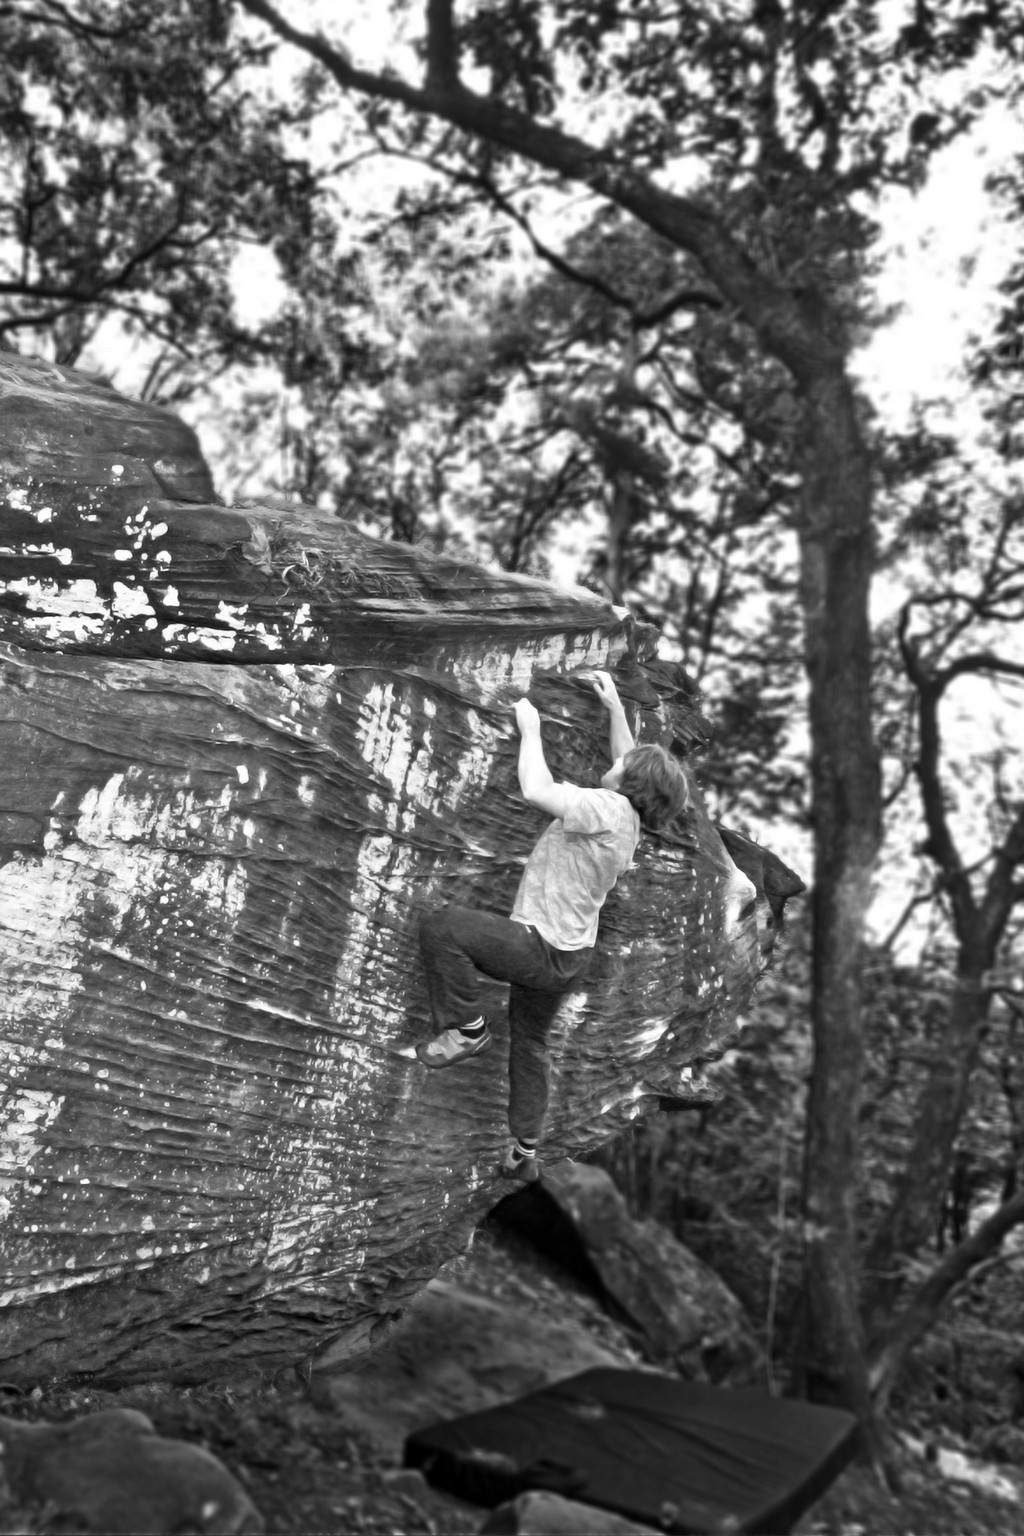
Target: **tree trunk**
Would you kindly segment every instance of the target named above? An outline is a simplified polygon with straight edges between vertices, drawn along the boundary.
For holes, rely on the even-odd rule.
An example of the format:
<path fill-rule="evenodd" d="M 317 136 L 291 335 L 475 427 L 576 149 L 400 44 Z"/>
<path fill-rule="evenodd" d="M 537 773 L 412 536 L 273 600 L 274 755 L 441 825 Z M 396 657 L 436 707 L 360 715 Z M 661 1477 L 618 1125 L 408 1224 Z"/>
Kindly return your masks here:
<path fill-rule="evenodd" d="M 812 1395 L 852 1407 L 872 1437 L 872 1415 L 860 1326 L 857 1251 L 854 1217 L 858 1169 L 856 1132 L 862 1067 L 861 964 L 864 925 L 880 831 L 880 779 L 871 726 L 868 597 L 872 564 L 872 523 L 867 455 L 860 438 L 852 392 L 840 370 L 824 371 L 804 400 L 808 421 L 801 535 L 807 667 L 810 685 L 812 809 L 815 837 L 812 1010 L 814 1061 L 808 1106 L 804 1172 L 805 1256 L 805 1378 Z"/>
<path fill-rule="evenodd" d="M 605 583 L 610 601 L 615 604 L 622 604 L 627 583 L 625 565 L 625 551 L 635 515 L 636 492 L 631 477 L 627 472 L 619 471 L 611 476 L 606 498 L 608 527 L 606 545 L 607 553 Z"/>
<path fill-rule="evenodd" d="M 431 1030 L 415 941 L 420 912 L 438 902 L 463 901 L 508 912 L 523 859 L 544 824 L 518 795 L 513 701 L 528 689 L 542 712 L 550 762 L 569 779 L 590 784 L 607 761 L 607 718 L 580 669 L 619 666 L 626 700 L 654 639 L 591 595 L 379 543 L 316 513 L 218 507 L 192 435 L 176 420 L 59 368 L 0 358 L 0 674 L 0 1124 L 0 1287 L 5 1305 L 3 1378 L 13 1382 L 90 1372 L 108 1381 L 209 1378 L 240 1366 L 277 1368 L 334 1344 L 335 1357 L 356 1355 L 508 1190 L 494 1174 L 506 1131 L 504 994 L 488 992 L 498 1048 L 454 1072 L 426 1072 L 411 1047 Z M 769 911 L 763 892 L 734 865 L 694 790 L 695 812 L 663 839 L 647 839 L 606 906 L 594 970 L 555 1021 L 548 1157 L 576 1156 L 614 1136 L 663 1096 L 687 1097 L 686 1065 L 731 1041 L 762 964 L 759 942 Z M 642 740 L 687 739 L 691 708 L 662 701 L 654 668 L 628 709 Z"/>

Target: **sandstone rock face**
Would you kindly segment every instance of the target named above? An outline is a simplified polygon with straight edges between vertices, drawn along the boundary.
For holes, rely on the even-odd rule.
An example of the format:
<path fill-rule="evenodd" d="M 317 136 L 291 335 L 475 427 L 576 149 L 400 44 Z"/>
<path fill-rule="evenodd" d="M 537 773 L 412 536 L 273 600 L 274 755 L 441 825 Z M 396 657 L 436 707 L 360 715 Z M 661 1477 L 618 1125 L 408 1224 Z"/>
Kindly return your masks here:
<path fill-rule="evenodd" d="M 0 1297 L 6 1310 L 1 1359 L 7 1381 L 91 1373 L 113 1383 L 155 1376 L 185 1381 L 296 1362 L 328 1346 L 355 1354 L 454 1251 L 502 1194 L 493 1168 L 506 1132 L 504 1052 L 431 1075 L 410 1054 L 429 1026 L 414 936 L 424 907 L 456 899 L 508 911 L 523 860 L 544 824 L 518 795 L 512 703 L 527 690 L 540 710 L 555 775 L 592 784 L 606 765 L 605 714 L 578 670 L 612 668 L 631 704 L 637 739 L 689 742 L 699 727 L 690 700 L 652 659 L 654 638 L 589 593 L 487 571 L 374 540 L 314 511 L 219 507 L 193 436 L 175 419 L 73 373 L 0 353 L 0 1181 Z M 648 839 L 604 910 L 599 957 L 584 991 L 567 1000 L 556 1029 L 550 1156 L 574 1154 L 613 1135 L 665 1093 L 686 1093 L 682 1069 L 730 1040 L 763 960 L 768 904 L 730 858 L 697 798 L 696 810 L 664 840 Z"/>

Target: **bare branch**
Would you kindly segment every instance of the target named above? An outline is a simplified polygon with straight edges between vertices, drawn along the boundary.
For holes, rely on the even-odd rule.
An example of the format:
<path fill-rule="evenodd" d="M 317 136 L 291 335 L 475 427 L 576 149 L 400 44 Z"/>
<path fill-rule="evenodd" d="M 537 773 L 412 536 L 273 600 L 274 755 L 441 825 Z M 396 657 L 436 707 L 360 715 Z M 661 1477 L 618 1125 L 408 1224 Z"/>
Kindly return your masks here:
<path fill-rule="evenodd" d="M 633 314 L 632 301 L 597 274 L 578 268 L 540 239 L 527 216 L 487 177 L 445 167 L 445 174 L 457 182 L 475 187 L 486 195 L 496 207 L 510 218 L 523 230 L 536 254 L 567 280 L 597 293 L 613 306 Z"/>
<path fill-rule="evenodd" d="M 1005 622 L 1016 622 L 1024 618 L 1024 585 L 1021 581 L 1022 566 L 1006 557 L 1006 542 L 1009 532 L 1009 513 L 1002 521 L 984 570 L 979 576 L 978 591 L 972 592 L 964 591 L 955 586 L 943 587 L 933 591 L 916 594 L 908 600 L 908 608 L 936 609 L 951 605 L 963 607 L 966 611 L 955 623 L 952 638 L 962 632 L 975 617 Z"/>
<path fill-rule="evenodd" d="M 73 13 L 68 6 L 57 0 L 37 0 L 37 5 L 42 8 L 42 13 L 27 13 L 12 6 L 5 5 L 0 8 L 0 19 L 15 13 L 22 22 L 35 22 L 45 26 L 58 25 L 88 43 L 120 41 L 138 31 L 140 26 L 140 20 L 130 21 L 121 27 L 105 27 L 95 22 L 90 22 Z"/>
<path fill-rule="evenodd" d="M 1024 679 L 1024 663 L 1015 662 L 996 656 L 989 652 L 979 652 L 957 658 L 936 674 L 933 680 L 940 692 L 944 691 L 950 682 L 965 674 L 993 674 Z"/>
<path fill-rule="evenodd" d="M 380 152 L 426 166 L 444 176 L 457 185 L 468 187 L 484 195 L 494 206 L 522 229 L 536 254 L 568 281 L 596 292 L 611 305 L 634 315 L 634 308 L 631 300 L 597 274 L 577 267 L 540 239 L 527 215 L 488 176 L 445 164 L 433 155 L 420 155 L 385 144 L 378 139 Z M 708 300 L 718 306 L 720 302 L 710 294 Z M 648 323 L 635 319 L 637 325 Z"/>
<path fill-rule="evenodd" d="M 909 633 L 911 603 L 907 603 L 901 612 L 897 627 L 897 637 L 904 667 L 917 693 L 918 707 L 919 749 L 915 766 L 928 833 L 927 852 L 941 870 L 954 908 L 958 933 L 961 938 L 971 930 L 977 918 L 977 909 L 969 879 L 954 839 L 947 814 L 941 779 L 941 740 L 938 716 L 938 708 L 942 691 L 921 661 L 915 641 Z"/>
<path fill-rule="evenodd" d="M 957 1288 L 981 1265 L 996 1253 L 1008 1232 L 1024 1222 L 1024 1191 L 1002 1204 L 966 1241 L 953 1250 L 912 1294 L 909 1302 L 886 1333 L 869 1351 L 869 1379 L 873 1393 L 884 1402 L 905 1355 L 929 1329 L 940 1311 Z"/>
<path fill-rule="evenodd" d="M 883 810 L 887 812 L 892 809 L 903 793 L 913 773 L 913 765 L 905 760 L 901 763 L 898 775 L 891 789 L 883 795 Z"/>
<path fill-rule="evenodd" d="M 897 628 L 902 660 L 918 697 L 919 751 L 915 766 L 929 835 L 926 850 L 942 872 L 953 906 L 956 929 L 961 945 L 971 936 L 985 944 L 996 943 L 1019 896 L 1014 872 L 1024 859 L 1024 802 L 1020 806 L 1003 843 L 992 851 L 991 867 L 980 904 L 975 901 L 969 878 L 952 835 L 941 782 L 941 743 L 937 711 L 943 695 L 953 681 L 965 675 L 1001 676 L 1024 679 L 1024 664 L 985 651 L 962 655 L 931 675 L 920 659 L 917 644 L 909 633 L 910 611 L 917 601 L 913 598 L 903 607 Z"/>
<path fill-rule="evenodd" d="M 1022 801 L 1001 846 L 995 850 L 992 869 L 989 876 L 981 909 L 981 915 L 987 931 L 995 937 L 1000 935 L 1018 898 L 1019 883 L 1015 878 L 1016 870 L 1024 861 L 1024 801 Z"/>
<path fill-rule="evenodd" d="M 918 907 L 935 900 L 938 893 L 937 883 L 933 881 L 927 890 L 911 896 L 889 932 L 881 941 L 879 947 L 883 952 L 891 952 L 900 934 Z"/>
<path fill-rule="evenodd" d="M 662 324 L 680 309 L 712 308 L 720 311 L 725 307 L 719 295 L 687 285 L 677 291 L 653 309 L 637 313 L 634 318 L 634 323 L 638 329 L 654 328 Z"/>

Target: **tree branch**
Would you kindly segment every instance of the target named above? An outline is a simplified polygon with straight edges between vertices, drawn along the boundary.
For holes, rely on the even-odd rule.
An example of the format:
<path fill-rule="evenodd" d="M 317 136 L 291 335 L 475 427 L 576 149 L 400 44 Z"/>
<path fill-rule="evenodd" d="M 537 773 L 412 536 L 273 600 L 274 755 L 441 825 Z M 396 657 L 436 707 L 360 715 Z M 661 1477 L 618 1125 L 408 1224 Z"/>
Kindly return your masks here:
<path fill-rule="evenodd" d="M 633 314 L 633 306 L 628 297 L 616 289 L 595 273 L 587 272 L 575 266 L 540 239 L 527 216 L 518 209 L 509 197 L 488 178 L 482 175 L 461 171 L 451 167 L 442 167 L 444 173 L 457 183 L 474 187 L 490 199 L 495 206 L 523 230 L 536 254 L 567 280 L 597 293 L 611 305 Z"/>
<path fill-rule="evenodd" d="M 1020 883 L 1015 880 L 1015 873 L 1019 865 L 1024 862 L 1024 800 L 1018 807 L 1013 821 L 1001 845 L 994 851 L 993 866 L 988 879 L 980 911 L 985 930 L 996 939 L 1002 933 L 1013 907 L 1020 898 Z"/>
<path fill-rule="evenodd" d="M 725 298 L 738 308 L 766 346 L 808 391 L 843 362 L 844 345 L 812 324 L 791 292 L 762 273 L 709 207 L 693 199 L 668 192 L 652 180 L 617 162 L 611 155 L 562 130 L 490 98 L 481 97 L 464 86 L 441 86 L 429 80 L 422 90 L 388 71 L 377 73 L 357 67 L 321 33 L 310 33 L 294 26 L 266 0 L 238 0 L 243 9 L 321 64 L 341 89 L 393 102 L 413 111 L 441 119 L 512 154 L 521 155 L 571 181 L 582 183 L 679 247 L 690 251 L 712 277 Z"/>
<path fill-rule="evenodd" d="M 88 22 L 73 14 L 69 8 L 58 0 L 36 0 L 47 14 L 27 14 L 16 6 L 0 5 L 0 20 L 14 13 L 24 23 L 37 22 L 44 26 L 59 26 L 88 43 L 120 41 L 138 31 L 142 21 L 131 21 L 120 27 L 104 27 L 95 22 Z"/>
<path fill-rule="evenodd" d="M 720 310 L 725 307 L 720 297 L 705 290 L 698 289 L 688 284 L 678 290 L 653 309 L 637 313 L 634 318 L 634 323 L 638 329 L 654 328 L 662 324 L 680 309 L 710 308 Z"/>
<path fill-rule="evenodd" d="M 105 296 L 101 294 L 84 300 L 72 297 L 70 301 L 34 314 L 9 315 L 0 319 L 0 335 L 25 329 L 39 329 L 50 326 L 69 315 L 80 313 L 83 302 L 105 313 L 124 314 L 138 321 L 141 327 L 160 340 L 173 347 L 186 359 L 193 361 L 198 354 L 166 323 L 166 318 L 118 296 Z"/>
<path fill-rule="evenodd" d="M 915 1291 L 893 1325 L 869 1350 L 869 1381 L 875 1398 L 883 1403 L 891 1389 L 899 1369 L 909 1350 L 929 1329 L 940 1311 L 957 1287 L 970 1277 L 973 1271 L 998 1250 L 1006 1234 L 1024 1221 L 1024 1191 L 1002 1205 L 963 1243 L 956 1248 Z"/>
<path fill-rule="evenodd" d="M 901 611 L 897 627 L 897 636 L 904 668 L 917 693 L 919 740 L 915 767 L 928 834 L 927 852 L 942 872 L 955 912 L 957 933 L 961 943 L 974 927 L 978 914 L 973 892 L 950 828 L 940 775 L 941 749 L 938 709 L 942 691 L 921 661 L 913 638 L 909 634 L 910 602 Z"/>
<path fill-rule="evenodd" d="M 499 211 L 505 214 L 523 230 L 536 254 L 568 281 L 595 291 L 610 304 L 629 312 L 636 330 L 651 329 L 663 323 L 681 308 L 710 308 L 721 310 L 724 306 L 718 295 L 687 284 L 649 311 L 638 311 L 627 295 L 614 288 L 598 275 L 575 266 L 540 239 L 529 219 L 490 178 L 438 162 L 436 158 L 414 154 L 380 142 L 379 152 L 428 166 L 458 184 L 471 187 L 485 195 Z"/>
<path fill-rule="evenodd" d="M 1024 662 L 1013 662 L 987 652 L 979 652 L 960 657 L 935 674 L 933 681 L 941 693 L 951 682 L 964 674 L 994 674 L 1024 679 Z"/>
<path fill-rule="evenodd" d="M 928 890 L 916 893 L 908 899 L 902 911 L 888 933 L 880 942 L 878 948 L 883 951 L 891 953 L 900 934 L 918 907 L 935 900 L 938 893 L 936 884 L 934 881 Z"/>
<path fill-rule="evenodd" d="M 633 315 L 634 309 L 630 299 L 599 276 L 575 266 L 540 239 L 527 215 L 487 176 L 445 164 L 432 155 L 421 155 L 389 145 L 378 138 L 379 152 L 425 166 L 439 173 L 457 185 L 467 187 L 485 196 L 494 206 L 522 229 L 536 254 L 568 281 L 596 292 L 611 305 Z M 708 296 L 711 302 L 718 303 L 714 296 Z"/>

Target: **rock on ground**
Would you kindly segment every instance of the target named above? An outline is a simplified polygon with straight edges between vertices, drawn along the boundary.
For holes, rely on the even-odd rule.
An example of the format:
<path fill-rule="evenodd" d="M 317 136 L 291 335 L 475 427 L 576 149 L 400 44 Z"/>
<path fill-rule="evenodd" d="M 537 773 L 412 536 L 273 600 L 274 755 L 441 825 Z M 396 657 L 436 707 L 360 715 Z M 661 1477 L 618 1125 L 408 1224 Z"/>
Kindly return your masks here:
<path fill-rule="evenodd" d="M 652 1527 L 637 1524 L 614 1513 L 543 1492 L 529 1492 L 495 1508 L 480 1527 L 480 1536 L 652 1536 Z"/>
<path fill-rule="evenodd" d="M 26 1423 L 0 1416 L 3 1475 L 14 1502 L 40 1504 L 46 1512 L 46 1523 L 61 1530 L 94 1533 L 98 1536 L 154 1536 L 187 1531 L 222 1536 L 262 1536 L 264 1520 L 242 1486 L 215 1456 L 201 1447 L 156 1435 L 152 1421 L 145 1414 L 129 1408 L 114 1408 L 61 1423 Z"/>
<path fill-rule="evenodd" d="M 574 1256 L 608 1303 L 634 1328 L 646 1360 L 677 1370 L 686 1378 L 739 1385 L 761 1378 L 764 1359 L 740 1302 L 716 1273 L 657 1222 L 634 1220 L 612 1178 L 600 1167 L 564 1160 L 545 1168 L 542 1181 L 512 1196 L 498 1208 L 497 1218 L 524 1234 L 551 1255 Z"/>

